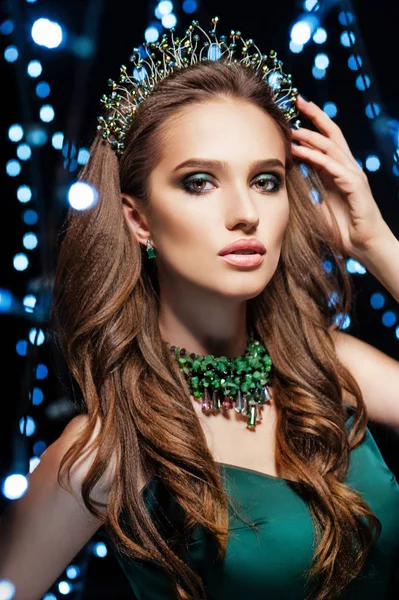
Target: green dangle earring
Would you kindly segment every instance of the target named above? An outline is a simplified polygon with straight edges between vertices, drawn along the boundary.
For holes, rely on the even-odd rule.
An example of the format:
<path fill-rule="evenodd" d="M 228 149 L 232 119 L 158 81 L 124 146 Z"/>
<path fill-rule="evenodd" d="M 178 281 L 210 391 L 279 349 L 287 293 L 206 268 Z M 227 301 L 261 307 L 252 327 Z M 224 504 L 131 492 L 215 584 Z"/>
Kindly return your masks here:
<path fill-rule="evenodd" d="M 150 240 L 148 238 L 147 243 L 146 249 L 147 251 L 147 256 L 150 260 L 151 259 L 155 258 L 156 255 L 155 254 L 154 249 L 151 244 Z"/>

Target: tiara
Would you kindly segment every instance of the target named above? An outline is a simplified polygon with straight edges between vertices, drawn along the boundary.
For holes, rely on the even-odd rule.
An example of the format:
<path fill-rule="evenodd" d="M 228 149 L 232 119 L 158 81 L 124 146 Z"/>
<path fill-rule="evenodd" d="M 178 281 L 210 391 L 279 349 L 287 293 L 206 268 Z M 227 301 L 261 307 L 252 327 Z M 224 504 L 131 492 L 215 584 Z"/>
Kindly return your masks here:
<path fill-rule="evenodd" d="M 223 58 L 226 63 L 237 63 L 250 68 L 261 75 L 261 79 L 267 83 L 273 92 L 273 100 L 282 111 L 287 121 L 292 121 L 299 113 L 296 107 L 298 89 L 292 86 L 291 74 L 285 74 L 282 70 L 282 61 L 277 59 L 277 53 L 272 49 L 268 55 L 262 54 L 252 39 L 244 40 L 241 36 L 241 32 L 232 30 L 229 35 L 229 44 L 225 35 L 217 37 L 216 28 L 219 18 L 216 16 L 212 18 L 213 28 L 207 34 L 199 25 L 198 20 L 193 20 L 186 30 L 183 39 L 174 38 L 175 28 L 170 29 L 170 40 L 165 32 L 157 43 L 143 43 L 141 48 L 134 48 L 130 58 L 133 68 L 129 70 L 124 64 L 120 68 L 119 83 L 109 78 L 108 85 L 112 88 L 109 95 L 104 94 L 101 100 L 108 112 L 106 116 L 98 117 L 98 130 L 102 132 L 102 137 L 107 140 L 118 156 L 123 153 L 125 136 L 141 103 L 151 94 L 155 86 L 177 69 L 185 68 L 195 63 L 205 61 L 216 61 Z M 298 118 L 291 127 L 299 129 L 300 121 Z"/>

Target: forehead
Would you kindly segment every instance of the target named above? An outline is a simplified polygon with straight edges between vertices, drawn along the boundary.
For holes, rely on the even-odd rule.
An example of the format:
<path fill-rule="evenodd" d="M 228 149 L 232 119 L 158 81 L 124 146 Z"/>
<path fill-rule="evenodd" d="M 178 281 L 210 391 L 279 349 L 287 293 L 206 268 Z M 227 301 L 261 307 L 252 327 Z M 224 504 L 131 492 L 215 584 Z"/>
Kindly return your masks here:
<path fill-rule="evenodd" d="M 190 157 L 201 158 L 211 158 L 234 162 L 250 162 L 254 160 L 272 158 L 279 158 L 284 164 L 285 160 L 285 145 L 282 133 L 273 119 L 264 111 L 258 107 L 248 102 L 229 99 L 220 99 L 188 105 L 169 119 L 163 126 L 161 132 L 161 158 L 158 168 L 176 163 Z"/>

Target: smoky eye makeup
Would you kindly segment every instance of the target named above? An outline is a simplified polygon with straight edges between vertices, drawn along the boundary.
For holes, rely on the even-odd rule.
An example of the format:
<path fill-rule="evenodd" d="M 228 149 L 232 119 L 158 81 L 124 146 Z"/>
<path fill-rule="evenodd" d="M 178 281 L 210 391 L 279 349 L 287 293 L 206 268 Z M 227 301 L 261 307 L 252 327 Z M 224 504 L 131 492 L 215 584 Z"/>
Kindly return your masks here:
<path fill-rule="evenodd" d="M 212 188 L 206 187 L 208 183 L 212 184 L 214 180 L 213 176 L 211 174 L 203 172 L 193 172 L 185 175 L 179 182 L 179 186 L 188 193 L 194 195 L 199 195 L 210 192 Z M 278 193 L 284 182 L 284 177 L 277 171 L 275 172 L 264 172 L 260 173 L 254 177 L 251 183 L 253 184 L 260 183 L 261 187 L 255 188 L 265 194 L 269 194 Z"/>

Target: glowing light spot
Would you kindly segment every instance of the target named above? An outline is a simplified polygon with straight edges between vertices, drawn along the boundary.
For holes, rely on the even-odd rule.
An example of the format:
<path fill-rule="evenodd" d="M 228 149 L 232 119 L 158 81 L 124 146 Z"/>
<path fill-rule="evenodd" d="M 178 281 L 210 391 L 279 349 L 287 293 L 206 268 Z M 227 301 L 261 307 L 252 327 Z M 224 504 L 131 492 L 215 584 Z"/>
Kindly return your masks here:
<path fill-rule="evenodd" d="M 21 171 L 21 166 L 18 160 L 14 159 L 10 159 L 6 164 L 6 170 L 7 174 L 11 177 L 14 177 L 19 175 Z"/>
<path fill-rule="evenodd" d="M 37 247 L 38 243 L 38 239 L 35 233 L 30 232 L 23 235 L 23 243 L 24 247 L 28 250 L 31 250 Z"/>
<path fill-rule="evenodd" d="M 19 144 L 17 148 L 17 155 L 20 160 L 28 160 L 31 156 L 32 152 L 30 146 L 27 144 Z"/>
<path fill-rule="evenodd" d="M 17 198 L 21 203 L 25 203 L 30 201 L 32 197 L 32 193 L 30 187 L 26 185 L 22 185 L 18 187 L 17 192 Z"/>
<path fill-rule="evenodd" d="M 37 346 L 42 345 L 45 339 L 45 336 L 43 330 L 39 329 L 38 331 L 36 328 L 31 328 L 29 332 L 29 340 L 32 344 Z"/>
<path fill-rule="evenodd" d="M 4 53 L 4 57 L 7 62 L 15 62 L 18 58 L 19 55 L 18 50 L 15 46 L 8 46 L 7 48 L 6 46 Z"/>
<path fill-rule="evenodd" d="M 321 27 L 319 27 L 314 34 L 312 39 L 315 43 L 320 44 L 324 43 L 327 39 L 327 33 L 325 29 Z"/>
<path fill-rule="evenodd" d="M 323 110 L 330 118 L 334 118 L 337 114 L 337 107 L 335 103 L 333 102 L 328 102 L 323 106 Z"/>
<path fill-rule="evenodd" d="M 31 61 L 30 61 L 27 67 L 27 71 L 29 75 L 30 76 L 34 78 L 39 77 L 42 72 L 42 66 L 39 60 L 33 60 Z"/>
<path fill-rule="evenodd" d="M 80 210 L 84 210 L 92 206 L 97 201 L 98 195 L 97 190 L 92 186 L 86 183 L 82 182 L 77 182 L 72 184 L 69 190 L 68 195 L 68 200 L 73 209 Z"/>
<path fill-rule="evenodd" d="M 22 126 L 18 124 L 14 124 L 9 128 L 8 132 L 8 136 L 11 141 L 16 142 L 20 141 L 22 139 L 24 132 Z"/>
<path fill-rule="evenodd" d="M 319 69 L 326 69 L 329 65 L 329 58 L 327 54 L 323 53 L 320 53 L 315 56 L 315 66 Z"/>
<path fill-rule="evenodd" d="M 371 296 L 370 301 L 370 303 L 373 309 L 379 309 L 383 307 L 385 303 L 385 299 L 383 295 L 380 293 L 375 293 Z"/>
<path fill-rule="evenodd" d="M 22 435 L 24 435 L 24 431 L 27 437 L 31 437 L 35 432 L 36 430 L 36 426 L 35 422 L 33 418 L 29 416 L 25 417 L 22 417 L 19 424 L 20 426 L 20 431 Z"/>
<path fill-rule="evenodd" d="M 377 171 L 380 167 L 380 161 L 377 155 L 371 155 L 366 158 L 365 164 L 368 171 L 373 172 Z"/>
<path fill-rule="evenodd" d="M 18 473 L 14 473 L 5 478 L 2 488 L 3 493 L 5 497 L 11 500 L 17 499 L 23 496 L 26 491 L 28 486 L 28 482 L 26 476 Z"/>
<path fill-rule="evenodd" d="M 22 271 L 26 269 L 28 267 L 29 263 L 28 257 L 24 254 L 22 253 L 18 253 L 18 254 L 14 256 L 13 263 L 14 268 L 18 271 Z"/>
<path fill-rule="evenodd" d="M 159 34 L 158 30 L 155 27 L 151 26 L 146 29 L 144 35 L 146 42 L 151 43 L 157 41 Z"/>
<path fill-rule="evenodd" d="M 63 32 L 61 26 L 57 23 L 45 18 L 39 18 L 34 23 L 31 30 L 32 38 L 36 44 L 52 49 L 57 47 L 61 44 L 63 37 Z"/>
<path fill-rule="evenodd" d="M 40 110 L 40 117 L 42 121 L 47 122 L 51 122 L 54 118 L 55 114 L 54 110 L 52 106 L 47 104 L 48 105 L 43 105 Z"/>

